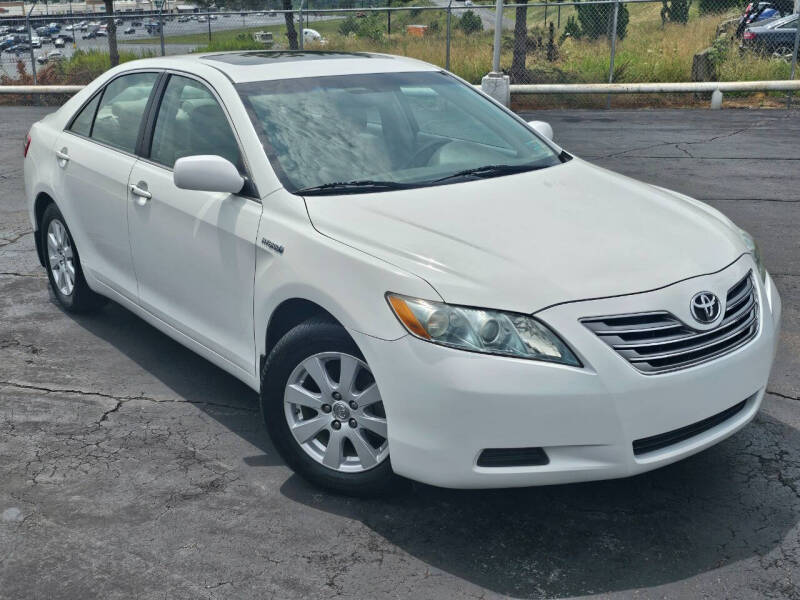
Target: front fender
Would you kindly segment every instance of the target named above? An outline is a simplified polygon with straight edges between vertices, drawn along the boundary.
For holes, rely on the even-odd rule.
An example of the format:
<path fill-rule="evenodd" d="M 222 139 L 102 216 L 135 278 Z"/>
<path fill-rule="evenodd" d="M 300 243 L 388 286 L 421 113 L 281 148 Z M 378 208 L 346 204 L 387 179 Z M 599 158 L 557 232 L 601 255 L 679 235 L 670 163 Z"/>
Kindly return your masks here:
<path fill-rule="evenodd" d="M 383 295 L 388 291 L 435 300 L 442 300 L 434 289 L 423 279 L 373 256 L 323 235 L 312 227 L 302 199 L 281 189 L 262 199 L 264 207 L 256 244 L 256 268 L 254 286 L 254 310 L 256 357 L 265 354 L 266 332 L 270 317 L 278 306 L 287 300 L 302 299 L 313 302 L 329 312 L 348 330 L 387 340 L 398 339 L 407 333 L 393 315 Z"/>

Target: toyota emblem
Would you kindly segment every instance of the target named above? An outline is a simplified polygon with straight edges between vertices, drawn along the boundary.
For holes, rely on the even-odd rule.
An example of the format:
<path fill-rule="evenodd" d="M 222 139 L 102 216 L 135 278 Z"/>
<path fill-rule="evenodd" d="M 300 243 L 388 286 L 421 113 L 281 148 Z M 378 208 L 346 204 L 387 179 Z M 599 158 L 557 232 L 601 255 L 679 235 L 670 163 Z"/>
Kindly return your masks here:
<path fill-rule="evenodd" d="M 717 296 L 711 292 L 705 291 L 696 294 L 691 301 L 691 313 L 695 320 L 703 324 L 708 324 L 714 322 L 719 316 L 721 312 L 721 305 Z"/>

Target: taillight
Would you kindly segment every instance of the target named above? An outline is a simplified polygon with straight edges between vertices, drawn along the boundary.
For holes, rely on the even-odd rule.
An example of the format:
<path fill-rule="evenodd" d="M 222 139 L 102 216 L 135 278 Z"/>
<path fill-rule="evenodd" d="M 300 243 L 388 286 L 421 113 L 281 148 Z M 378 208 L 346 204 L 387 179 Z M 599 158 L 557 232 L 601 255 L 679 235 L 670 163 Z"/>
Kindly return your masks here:
<path fill-rule="evenodd" d="M 24 157 L 26 157 L 31 143 L 31 137 L 29 133 L 28 133 L 26 137 L 26 138 L 24 146 Z"/>
<path fill-rule="evenodd" d="M 742 36 L 744 40 L 752 40 L 756 38 L 756 34 L 750 30 L 746 30 L 743 34 L 743 36 Z"/>
<path fill-rule="evenodd" d="M 753 7 L 753 3 L 749 3 L 751 4 L 748 4 L 745 10 L 745 14 L 749 14 Z"/>

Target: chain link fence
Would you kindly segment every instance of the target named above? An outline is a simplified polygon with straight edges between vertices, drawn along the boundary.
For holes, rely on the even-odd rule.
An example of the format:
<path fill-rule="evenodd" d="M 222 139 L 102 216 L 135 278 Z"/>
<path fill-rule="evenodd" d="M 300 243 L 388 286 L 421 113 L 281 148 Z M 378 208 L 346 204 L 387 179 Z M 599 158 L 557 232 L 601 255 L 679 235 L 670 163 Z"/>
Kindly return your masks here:
<path fill-rule="evenodd" d="M 261 10 L 194 10 L 191 5 L 175 6 L 165 11 L 119 12 L 111 18 L 98 10 L 104 5 L 85 4 L 83 13 L 70 3 L 71 13 L 0 16 L 0 76 L 7 83 L 21 80 L 40 83 L 86 83 L 109 66 L 109 53 L 117 52 L 123 61 L 142 56 L 172 55 L 206 51 L 306 49 L 330 51 L 370 51 L 410 56 L 445 67 L 474 84 L 491 69 L 496 5 L 474 3 L 470 0 L 429 0 L 423 7 L 395 2 L 379 7 L 330 7 L 331 0 L 296 0 L 289 11 L 273 0 Z M 588 0 L 580 2 L 536 2 L 509 4 L 503 10 L 500 65 L 513 84 L 775 80 L 791 78 L 798 20 L 792 0 L 773 0 L 744 5 L 741 0 Z"/>

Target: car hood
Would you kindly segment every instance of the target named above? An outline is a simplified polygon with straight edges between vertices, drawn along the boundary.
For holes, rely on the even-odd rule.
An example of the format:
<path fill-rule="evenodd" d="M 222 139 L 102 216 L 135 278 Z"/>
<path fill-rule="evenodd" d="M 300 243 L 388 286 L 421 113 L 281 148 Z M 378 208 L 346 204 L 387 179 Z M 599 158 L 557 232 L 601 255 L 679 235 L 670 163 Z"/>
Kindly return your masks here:
<path fill-rule="evenodd" d="M 686 278 L 721 270 L 746 251 L 737 228 L 717 211 L 693 199 L 598 168 L 576 158 L 566 163 L 534 172 L 455 184 L 382 193 L 333 196 L 309 196 L 305 198 L 312 223 L 319 232 L 425 278 L 446 302 L 530 313 L 558 303 L 650 291 Z"/>

